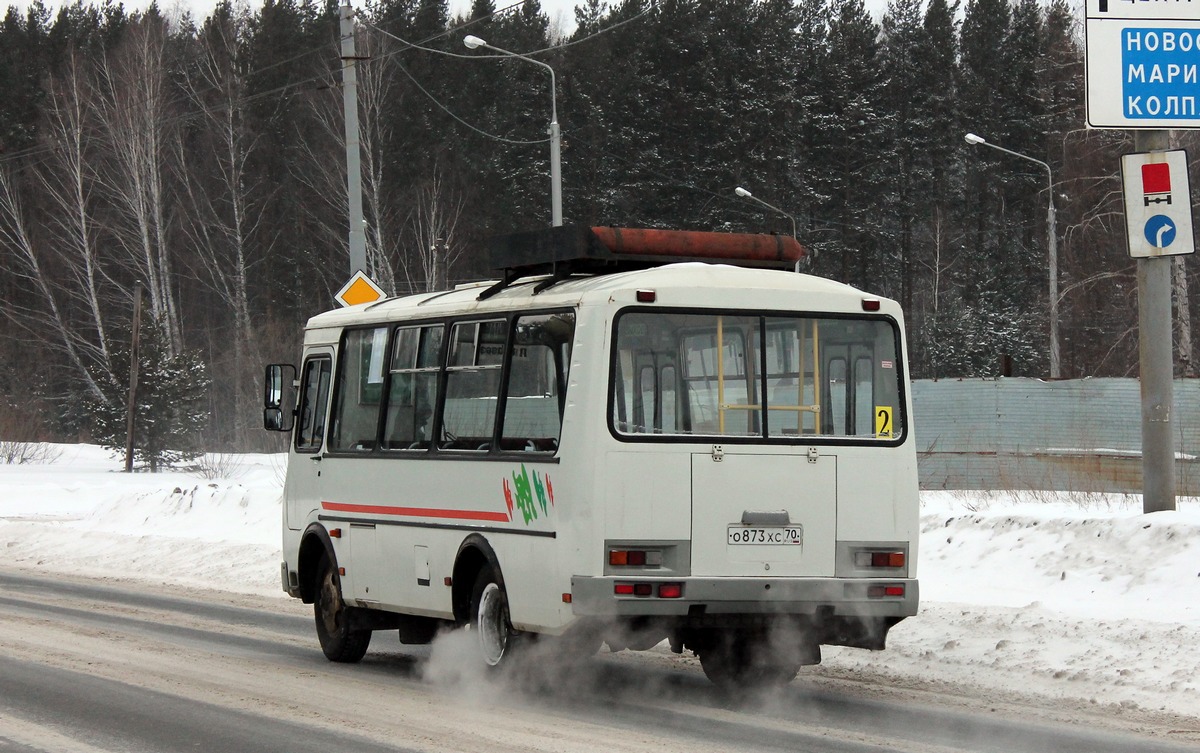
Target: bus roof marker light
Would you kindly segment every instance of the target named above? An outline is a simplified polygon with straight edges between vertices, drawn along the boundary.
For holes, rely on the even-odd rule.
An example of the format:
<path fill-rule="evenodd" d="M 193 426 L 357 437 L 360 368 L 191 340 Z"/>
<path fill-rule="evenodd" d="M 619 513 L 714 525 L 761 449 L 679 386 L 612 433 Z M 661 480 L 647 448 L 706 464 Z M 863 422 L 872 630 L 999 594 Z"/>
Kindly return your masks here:
<path fill-rule="evenodd" d="M 656 292 L 653 290 L 636 290 L 636 299 L 638 303 L 654 303 L 656 300 Z"/>
<path fill-rule="evenodd" d="M 868 312 L 878 312 L 881 308 L 881 300 L 874 298 L 864 298 L 862 301 L 862 310 Z"/>

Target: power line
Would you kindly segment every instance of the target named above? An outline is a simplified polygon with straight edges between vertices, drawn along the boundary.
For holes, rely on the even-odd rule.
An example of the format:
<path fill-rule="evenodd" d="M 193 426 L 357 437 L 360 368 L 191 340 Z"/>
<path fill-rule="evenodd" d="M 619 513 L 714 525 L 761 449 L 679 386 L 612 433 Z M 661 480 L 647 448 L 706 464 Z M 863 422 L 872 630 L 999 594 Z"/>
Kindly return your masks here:
<path fill-rule="evenodd" d="M 397 62 L 396 66 L 431 102 L 454 120 L 472 131 L 490 139 L 515 145 L 533 145 L 549 142 L 549 138 L 533 140 L 516 140 L 489 133 L 468 122 L 453 112 L 430 92 L 402 65 Z M 361 24 L 397 41 L 406 46 L 402 49 L 392 52 L 377 59 L 373 57 L 370 62 L 386 59 L 409 49 L 416 49 L 426 52 L 464 60 L 497 59 L 510 59 L 508 55 L 470 55 L 455 53 L 426 46 L 422 43 L 410 42 L 372 23 L 359 19 Z M 577 40 L 561 45 L 549 47 L 523 54 L 534 55 L 550 51 L 556 51 L 593 39 L 640 18 L 650 12 L 649 7 L 637 15 Z M 436 35 L 435 39 L 462 30 L 466 25 L 449 30 L 444 34 Z"/>
<path fill-rule="evenodd" d="M 240 97 L 233 103 L 224 103 L 208 108 L 200 106 L 165 119 L 160 123 L 164 127 L 178 124 L 200 115 L 210 115 L 223 112 L 235 106 L 244 106 L 323 79 L 332 74 L 332 70 L 326 73 L 286 83 L 276 88 Z M 520 0 L 510 5 L 452 28 L 448 28 L 421 41 L 422 46 L 472 25 L 502 16 L 520 7 L 525 1 Z M 0 165 L 6 164 L 29 158 L 48 156 L 54 152 L 56 146 L 52 143 L 36 145 L 0 155 Z M 328 47 L 324 44 L 300 52 L 289 58 L 246 72 L 245 77 L 256 76 L 315 54 Z M 149 99 L 142 99 L 120 106 L 127 112 L 146 105 Z M 91 136 L 87 141 L 104 143 L 108 140 L 99 136 Z M 197 94 L 215 91 L 218 87 L 208 87 Z M 171 104 L 181 106 L 177 98 Z M 170 24 L 170 20 L 163 18 L 163 24 Z"/>

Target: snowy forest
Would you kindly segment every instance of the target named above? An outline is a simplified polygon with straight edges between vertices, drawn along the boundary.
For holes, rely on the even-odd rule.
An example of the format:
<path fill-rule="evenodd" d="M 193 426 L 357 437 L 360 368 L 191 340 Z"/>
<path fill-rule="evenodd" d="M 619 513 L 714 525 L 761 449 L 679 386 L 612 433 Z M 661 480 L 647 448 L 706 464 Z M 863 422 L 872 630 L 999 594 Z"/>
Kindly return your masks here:
<path fill-rule="evenodd" d="M 1137 375 L 1135 266 L 1126 253 L 1118 157 L 1133 148 L 1130 133 L 1085 129 L 1081 3 L 1047 0 L 893 0 L 878 20 L 855 0 L 583 0 L 569 34 L 553 25 L 536 0 L 505 6 L 477 0 L 466 15 L 453 16 L 445 0 L 375 0 L 355 7 L 368 273 L 389 292 L 406 293 L 487 277 L 486 237 L 549 225 L 549 76 L 541 67 L 464 48 L 466 33 L 553 66 L 563 142 L 563 210 L 566 223 L 791 233 L 810 251 L 804 270 L 900 300 L 907 313 L 914 378 L 1048 375 L 1047 173 L 1036 164 L 963 140 L 966 132 L 1050 164 L 1056 205 L 1063 377 Z M 260 428 L 259 393 L 264 363 L 296 360 L 305 318 L 335 305 L 332 296 L 348 278 L 346 176 L 337 6 L 332 2 L 268 0 L 260 7 L 223 3 L 208 17 L 77 2 L 52 11 L 38 1 L 25 8 L 9 7 L 0 30 L 0 390 L 0 434 L 27 439 L 91 439 L 123 430 L 136 287 L 142 295 L 139 419 L 213 450 L 276 447 Z M 1195 271 L 1176 256 L 1176 375 L 1192 376 L 1189 284 Z M 159 418 L 187 407 L 202 419 L 182 427 Z M 734 195 L 737 185 L 781 209 L 791 218 Z"/>

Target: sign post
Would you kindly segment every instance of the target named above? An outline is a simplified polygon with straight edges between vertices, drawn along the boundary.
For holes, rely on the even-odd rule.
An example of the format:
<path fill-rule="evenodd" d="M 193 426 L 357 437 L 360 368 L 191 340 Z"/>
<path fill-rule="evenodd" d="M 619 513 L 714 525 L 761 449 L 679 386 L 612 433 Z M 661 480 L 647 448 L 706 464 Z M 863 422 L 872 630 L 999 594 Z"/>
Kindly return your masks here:
<path fill-rule="evenodd" d="M 1195 251 L 1185 152 L 1168 152 L 1168 129 L 1200 129 L 1200 7 L 1187 0 L 1085 0 L 1087 126 L 1135 130 L 1135 150 L 1142 153 L 1123 156 L 1122 163 L 1129 253 L 1137 263 L 1139 326 L 1139 349 L 1142 414 L 1143 512 L 1175 510 L 1175 460 L 1172 430 L 1173 390 L 1171 256 Z"/>

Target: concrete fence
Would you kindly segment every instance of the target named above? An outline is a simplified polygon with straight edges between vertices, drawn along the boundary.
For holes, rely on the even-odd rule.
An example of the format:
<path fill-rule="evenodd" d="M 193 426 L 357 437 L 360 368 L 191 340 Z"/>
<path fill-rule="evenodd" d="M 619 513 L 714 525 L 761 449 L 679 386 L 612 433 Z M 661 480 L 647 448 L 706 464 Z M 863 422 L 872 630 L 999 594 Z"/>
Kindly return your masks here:
<path fill-rule="evenodd" d="M 922 489 L 997 489 L 1138 492 L 1142 491 L 1140 383 L 1137 379 L 1095 378 L 1049 382 L 1034 379 L 1006 378 L 999 379 L 919 380 L 913 383 L 914 421 Z M 1175 380 L 1174 389 L 1173 429 L 1175 434 L 1177 495 L 1200 497 L 1200 380 Z"/>

